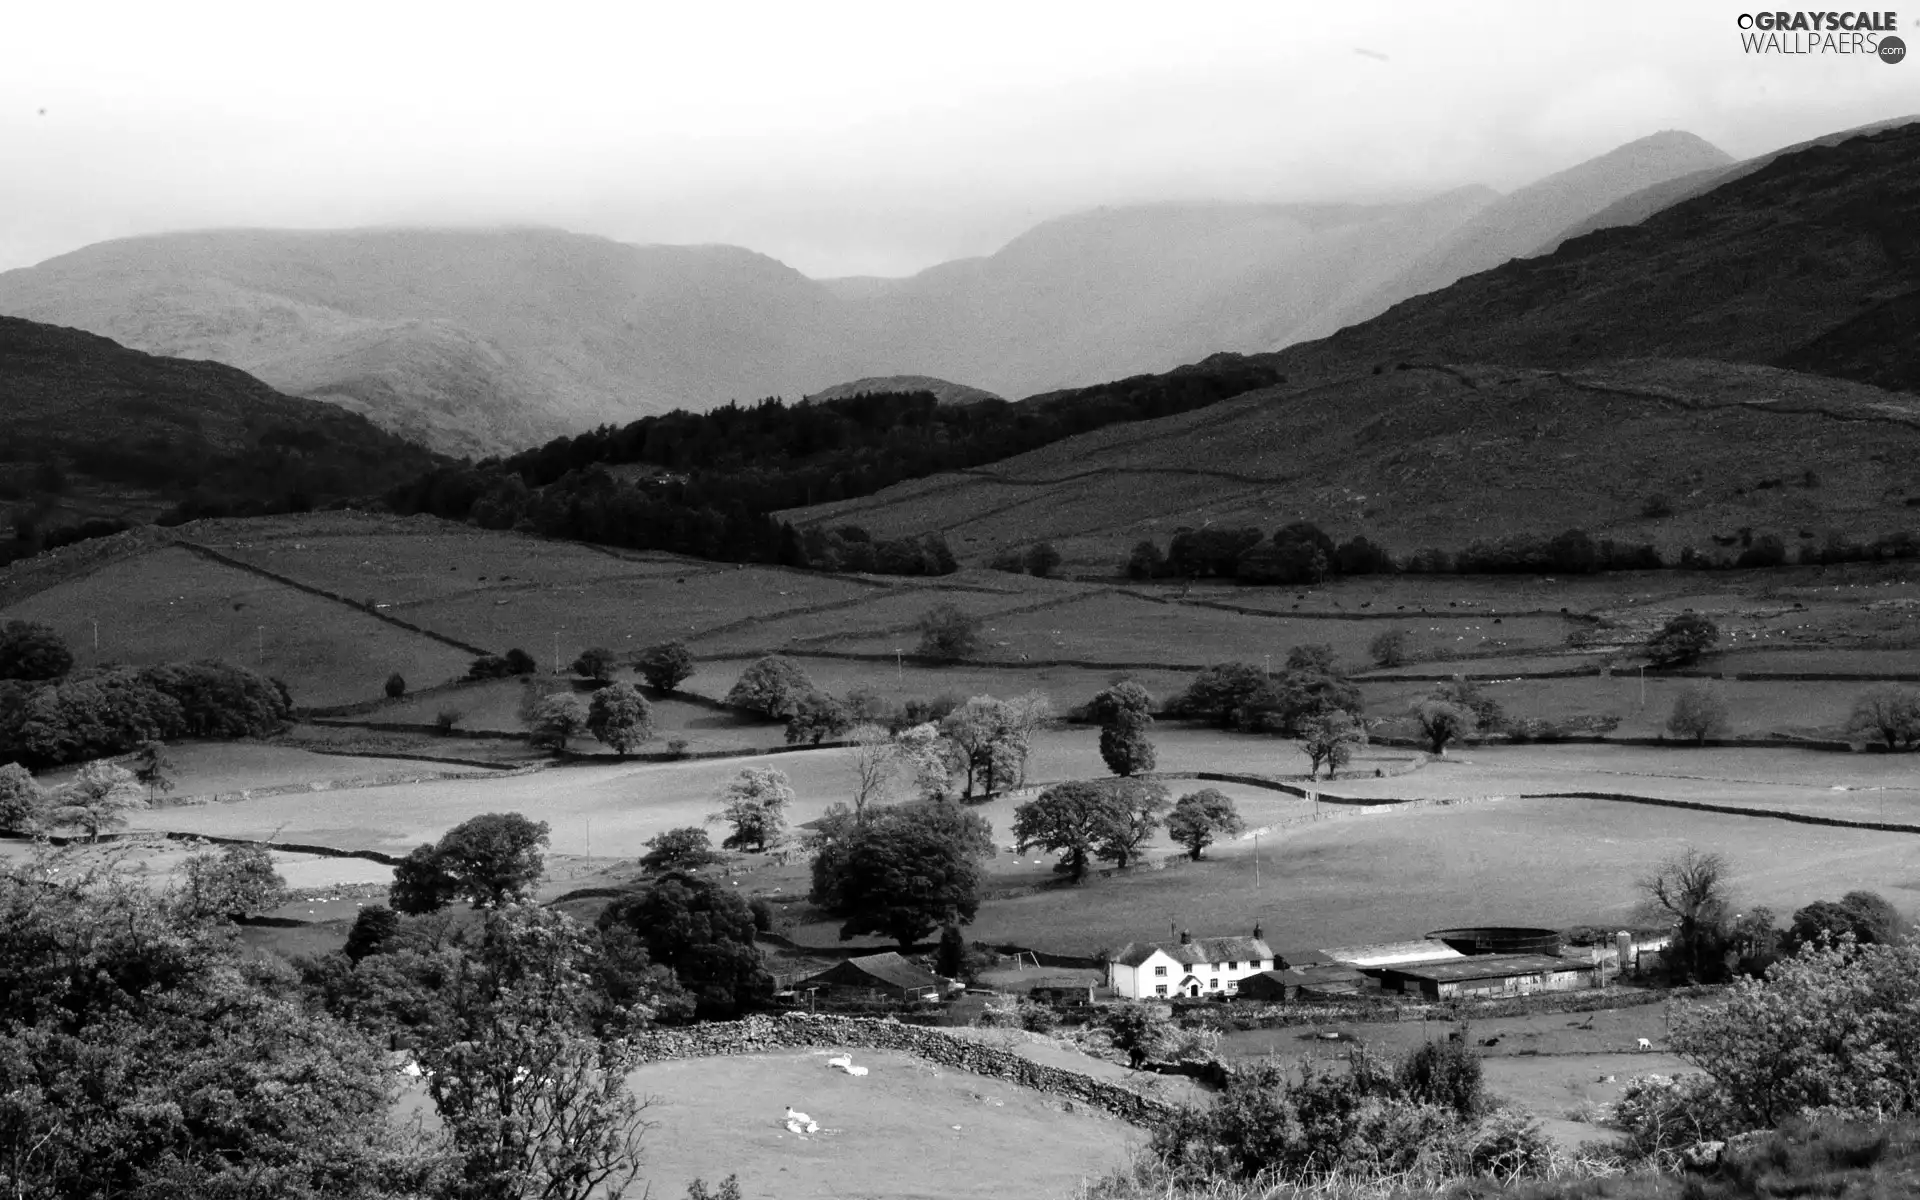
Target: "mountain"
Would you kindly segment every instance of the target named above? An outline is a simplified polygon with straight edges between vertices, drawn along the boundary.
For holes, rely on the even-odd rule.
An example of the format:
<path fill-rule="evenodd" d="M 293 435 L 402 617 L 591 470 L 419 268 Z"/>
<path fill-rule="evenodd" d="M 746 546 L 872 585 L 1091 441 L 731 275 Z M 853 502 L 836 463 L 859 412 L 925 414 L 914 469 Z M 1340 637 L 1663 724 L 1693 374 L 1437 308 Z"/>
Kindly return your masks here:
<path fill-rule="evenodd" d="M 943 405 L 964 405 L 986 400 L 1000 400 L 1004 398 L 984 390 L 928 376 L 918 375 L 893 375 L 868 377 L 828 387 L 805 397 L 808 401 L 821 402 L 863 395 L 929 392 Z"/>
<path fill-rule="evenodd" d="M 767 257 L 731 247 L 643 247 L 550 230 L 449 231 L 396 229 L 335 232 L 221 231 L 134 238 L 100 244 L 0 277 L 0 312 L 73 324 L 156 353 L 228 362 L 288 391 L 340 403 L 402 434 L 449 452 L 485 454 L 520 448 L 559 433 L 651 412 L 801 391 L 860 373 L 832 349 L 840 341 L 832 299 L 818 284 Z"/>
<path fill-rule="evenodd" d="M 1920 147 L 1920 123 L 1779 156 L 1759 169 L 1671 207 L 1634 226 L 1601 230 L 1565 242 L 1552 255 L 1514 260 L 1433 293 L 1408 300 L 1377 318 L 1277 354 L 1275 364 L 1291 374 L 1349 371 L 1358 366 L 1414 359 L 1562 366 L 1633 357 L 1698 357 L 1740 362 L 1823 367 L 1845 377 L 1900 389 L 1920 388 L 1920 325 L 1899 318 L 1913 310 L 1920 285 L 1920 176 L 1912 168 Z"/>
<path fill-rule="evenodd" d="M 1522 188 L 1487 205 L 1401 275 L 1357 304 L 1343 309 L 1334 322 L 1316 332 L 1322 336 L 1340 326 L 1376 315 L 1402 300 L 1443 288 L 1455 281 L 1518 258 L 1538 253 L 1543 243 L 1623 198 L 1679 178 L 1691 179 L 1733 163 L 1731 156 L 1692 134 L 1669 130 L 1645 137 Z"/>
<path fill-rule="evenodd" d="M 52 515 L 145 517 L 182 500 L 199 509 L 299 506 L 384 489 L 434 466 L 433 455 L 332 404 L 283 395 L 249 375 L 223 364 L 148 355 L 81 331 L 0 316 L 0 397 L 4 397 L 8 453 L 0 471 L 9 498 L 41 511 L 34 523 L 50 523 Z"/>
<path fill-rule="evenodd" d="M 1818 146 L 1833 146 L 1851 138 L 1918 122 L 1920 116 L 1905 116 L 1829 134 L 1762 155 L 1667 178 L 1631 194 L 1568 226 L 1532 250 L 1527 256 L 1550 254 L 1566 241 L 1600 229 L 1636 224 L 1672 205 L 1759 170 L 1782 156 Z"/>
<path fill-rule="evenodd" d="M 1521 252 L 1649 182 L 1725 157 L 1687 135 L 1663 133 L 1505 197 L 1477 186 L 1409 202 L 1370 204 L 1160 204 L 1098 209 L 1044 222 L 989 256 L 945 263 L 905 279 L 812 280 L 765 256 L 729 246 L 640 246 L 546 229 L 293 231 L 235 230 L 158 235 L 101 243 L 0 277 L 0 312 L 83 328 L 155 354 L 228 362 L 289 393 L 330 401 L 439 451 L 474 456 L 500 454 L 603 423 L 772 395 L 805 396 L 850 379 L 912 375 L 961 380 L 995 395 L 1020 397 L 1168 370 L 1218 351 L 1263 352 L 1322 335 L 1397 298 Z"/>
<path fill-rule="evenodd" d="M 1108 427 L 979 469 L 903 483 L 874 495 L 782 514 L 799 525 L 857 523 L 884 537 L 906 529 L 946 529 L 963 558 L 1047 538 L 1082 560 L 1113 562 L 1135 541 L 1203 523 L 1273 526 L 1311 518 L 1343 538 L 1361 532 L 1402 554 L 1429 545 L 1457 551 L 1474 539 L 1585 528 L 1597 535 L 1658 542 L 1668 553 L 1747 530 L 1776 533 L 1790 547 L 1829 536 L 1862 537 L 1911 526 L 1920 490 L 1920 252 L 1920 124 L 1793 152 L 1638 224 L 1573 238 L 1547 257 L 1515 259 L 1325 338 L 1261 357 L 1290 381 L 1162 420 Z"/>

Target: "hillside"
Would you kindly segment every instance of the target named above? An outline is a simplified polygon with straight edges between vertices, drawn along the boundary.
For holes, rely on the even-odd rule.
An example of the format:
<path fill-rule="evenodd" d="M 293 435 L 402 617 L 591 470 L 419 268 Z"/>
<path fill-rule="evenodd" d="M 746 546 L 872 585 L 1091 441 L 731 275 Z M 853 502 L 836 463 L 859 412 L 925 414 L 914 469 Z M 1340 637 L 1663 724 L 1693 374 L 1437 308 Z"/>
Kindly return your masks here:
<path fill-rule="evenodd" d="M 1220 351 L 1263 352 L 1322 335 L 1419 287 L 1435 286 L 1519 252 L 1654 180 L 1692 171 L 1719 152 L 1685 135 L 1664 134 L 1634 144 L 1506 197 L 1476 186 L 1413 201 L 1373 204 L 1184 203 L 1101 208 L 1044 222 L 989 256 L 945 263 L 904 279 L 811 280 L 765 256 L 731 246 L 642 246 L 551 230 L 203 231 L 107 241 L 0 277 L 0 312 L 82 328 L 151 353 L 228 362 L 289 393 L 331 401 L 442 452 L 481 456 L 521 449 L 560 434 L 670 410 L 816 393 L 841 381 L 912 375 L 962 381 L 997 396 L 1020 397 L 1170 369 Z"/>
<path fill-rule="evenodd" d="M 1920 389 L 1920 324 L 1907 319 L 1920 286 L 1920 180 L 1911 167 L 1920 148 L 1920 124 L 1909 125 L 1781 156 L 1760 169 L 1658 213 L 1639 225 L 1603 230 L 1568 241 L 1549 256 L 1517 260 L 1406 302 L 1377 318 L 1273 357 L 1288 374 L 1341 371 L 1413 358 L 1565 367 L 1625 357 L 1710 357 L 1739 362 L 1813 366 L 1896 389 Z"/>
<path fill-rule="evenodd" d="M 1908 498 L 1920 496 L 1920 398 L 1806 374 L 1702 360 L 1643 360 L 1568 371 L 1483 365 L 1414 368 L 1264 389 L 1196 411 L 1090 433 L 981 468 L 896 485 L 867 498 L 782 513 L 800 527 L 856 523 L 881 536 L 940 527 L 964 561 L 979 561 L 999 548 L 1050 539 L 1074 562 L 1114 569 L 1140 539 L 1166 540 L 1180 525 L 1277 526 L 1308 518 L 1342 539 L 1361 533 L 1401 555 L 1432 545 L 1455 553 L 1473 541 L 1578 528 L 1626 542 L 1653 542 L 1670 556 L 1686 545 L 1713 552 L 1715 535 L 1733 541 L 1741 528 L 1782 536 L 1788 548 L 1824 542 L 1829 530 L 1878 533 L 1914 524 Z M 1673 515 L 1648 516 L 1654 497 L 1664 497 Z"/>
<path fill-rule="evenodd" d="M 864 395 L 898 394 L 924 392 L 932 393 L 941 405 L 970 404 L 985 400 L 1002 400 L 1001 396 L 976 388 L 924 375 L 893 375 L 868 377 L 832 386 L 813 393 L 804 399 L 816 403 Z"/>
<path fill-rule="evenodd" d="M 1372 317 L 1406 298 L 1430 292 L 1513 259 L 1539 253 L 1543 244 L 1626 197 L 1680 179 L 1694 179 L 1734 162 L 1729 155 L 1694 135 L 1670 130 L 1651 135 L 1505 195 L 1484 208 L 1401 275 L 1357 305 L 1342 311 L 1337 321 L 1318 332 L 1327 333 L 1341 325 Z"/>
<path fill-rule="evenodd" d="M 434 465 L 433 455 L 336 406 L 284 395 L 229 365 L 149 355 L 81 331 L 0 316 L 0 397 L 5 397 L 7 459 L 0 466 L 9 499 L 40 509 L 42 526 L 75 517 L 147 517 L 186 499 L 204 508 L 305 505 L 385 488 Z"/>

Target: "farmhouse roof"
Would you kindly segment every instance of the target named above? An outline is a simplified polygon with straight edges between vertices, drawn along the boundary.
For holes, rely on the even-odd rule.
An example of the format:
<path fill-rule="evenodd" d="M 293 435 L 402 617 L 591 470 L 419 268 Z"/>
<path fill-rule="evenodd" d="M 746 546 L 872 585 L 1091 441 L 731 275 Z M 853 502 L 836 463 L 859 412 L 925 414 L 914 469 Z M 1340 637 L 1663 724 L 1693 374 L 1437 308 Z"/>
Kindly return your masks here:
<path fill-rule="evenodd" d="M 1187 942 L 1132 942 L 1121 948 L 1113 961 L 1128 967 L 1138 967 L 1156 952 L 1164 953 L 1182 965 L 1208 964 L 1218 962 L 1253 961 L 1272 960 L 1274 953 L 1265 941 L 1257 938 L 1241 936 L 1192 939 Z"/>
<path fill-rule="evenodd" d="M 850 959 L 813 977 L 821 980 L 832 975 L 834 982 L 850 982 L 848 976 L 852 973 L 865 976 L 886 986 L 907 990 L 937 989 L 942 985 L 939 978 L 894 952 L 885 952 L 877 954 Z"/>
<path fill-rule="evenodd" d="M 1466 956 L 1440 942 L 1428 940 L 1364 945 L 1324 949 L 1321 953 L 1335 962 L 1356 967 L 1396 967 L 1403 964 L 1421 963 L 1460 959 Z"/>
<path fill-rule="evenodd" d="M 1393 967 L 1395 974 L 1436 982 L 1456 982 L 1539 974 L 1556 971 L 1593 970 L 1591 961 L 1543 955 L 1484 955 L 1465 957 L 1457 960 Z"/>

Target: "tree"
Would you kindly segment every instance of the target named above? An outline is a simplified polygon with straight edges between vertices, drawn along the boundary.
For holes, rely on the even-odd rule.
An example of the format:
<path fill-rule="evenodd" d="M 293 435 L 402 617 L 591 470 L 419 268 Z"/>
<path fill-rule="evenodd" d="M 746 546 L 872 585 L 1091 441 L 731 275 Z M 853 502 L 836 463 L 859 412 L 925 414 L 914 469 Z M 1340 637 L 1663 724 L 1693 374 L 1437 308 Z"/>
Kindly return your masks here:
<path fill-rule="evenodd" d="M 1729 906 L 1727 877 L 1730 869 L 1723 856 L 1689 847 L 1660 863 L 1652 873 L 1637 882 L 1644 912 L 1653 918 L 1671 921 L 1674 927 L 1673 952 L 1683 975 L 1705 982 L 1715 982 L 1724 971 L 1719 959 L 1723 951 Z"/>
<path fill-rule="evenodd" d="M 1062 856 L 1054 870 L 1068 875 L 1076 883 L 1085 878 L 1091 860 L 1112 828 L 1118 823 L 1118 797 L 1110 790 L 1090 782 L 1076 781 L 1055 785 L 1015 809 L 1013 831 L 1018 850 L 1023 853 L 1032 845 Z"/>
<path fill-rule="evenodd" d="M 1477 728 L 1483 732 L 1494 730 L 1504 721 L 1504 713 L 1498 701 L 1484 692 L 1478 683 L 1464 675 L 1457 675 L 1452 679 L 1437 685 L 1429 694 L 1429 698 L 1448 702 L 1464 706 L 1473 713 Z"/>
<path fill-rule="evenodd" d="M 1449 742 L 1471 734 L 1477 727 L 1477 721 L 1471 709 L 1459 704 L 1443 700 L 1427 699 L 1414 706 L 1413 716 L 1434 755 L 1443 755 Z"/>
<path fill-rule="evenodd" d="M 1328 767 L 1328 779 L 1333 779 L 1338 769 L 1347 765 L 1356 750 L 1367 743 L 1367 732 L 1365 726 L 1344 710 L 1336 710 L 1306 718 L 1302 728 L 1302 748 L 1310 759 L 1310 781 L 1323 763 Z"/>
<path fill-rule="evenodd" d="M 167 743 L 151 737 L 141 743 L 132 760 L 132 777 L 146 787 L 146 804 L 158 804 L 160 796 L 173 790 L 173 758 L 167 757 Z"/>
<path fill-rule="evenodd" d="M 676 640 L 650 646 L 635 656 L 634 663 L 649 686 L 661 691 L 672 692 L 694 672 L 695 660 L 684 644 Z"/>
<path fill-rule="evenodd" d="M 1049 578 L 1059 566 L 1062 560 L 1061 554 L 1050 542 L 1042 541 L 1029 548 L 1024 557 L 1024 564 L 1028 573 L 1036 577 Z"/>
<path fill-rule="evenodd" d="M 1847 727 L 1849 733 L 1862 735 L 1882 741 L 1889 753 L 1903 747 L 1910 750 L 1920 741 L 1920 690 L 1898 684 L 1884 684 L 1870 689 L 1859 697 L 1850 715 Z"/>
<path fill-rule="evenodd" d="M 950 793 L 952 777 L 959 764 L 960 752 L 935 724 L 927 722 L 908 727 L 895 736 L 894 749 L 900 770 L 911 779 L 915 794 L 924 799 L 942 798 Z"/>
<path fill-rule="evenodd" d="M 790 745 L 808 743 L 816 745 L 830 738 L 836 738 L 851 726 L 852 720 L 843 704 L 826 692 L 817 690 L 801 698 L 794 707 L 785 731 L 785 741 Z"/>
<path fill-rule="evenodd" d="M 386 680 L 384 686 L 384 692 L 387 698 L 396 700 L 405 696 L 407 689 L 407 682 L 399 672 L 393 672 Z"/>
<path fill-rule="evenodd" d="M 596 739 L 624 757 L 654 736 L 653 708 L 636 687 L 628 683 L 616 683 L 594 692 L 588 707 L 585 724 Z"/>
<path fill-rule="evenodd" d="M 490 813 L 474 817 L 449 830 L 436 845 L 420 845 L 397 868 L 389 899 L 395 909 L 404 913 L 425 913 L 444 907 L 453 899 L 464 897 L 476 908 L 491 909 L 526 898 L 542 875 L 550 828 L 546 822 L 533 822 L 518 813 Z"/>
<path fill-rule="evenodd" d="M 791 717 L 802 698 L 818 690 L 806 673 L 789 659 L 775 654 L 761 658 L 748 667 L 726 695 L 726 704 L 754 712 L 771 719 L 784 721 Z"/>
<path fill-rule="evenodd" d="M 582 650 L 570 666 L 576 676 L 604 683 L 611 682 L 618 665 L 617 660 L 612 651 L 602 647 L 594 647 Z"/>
<path fill-rule="evenodd" d="M 1162 824 L 1162 819 L 1171 805 L 1167 788 L 1154 780 L 1125 778 L 1100 784 L 1112 797 L 1107 823 L 1100 834 L 1096 852 L 1101 859 L 1113 862 L 1123 869 L 1138 856 Z"/>
<path fill-rule="evenodd" d="M 36 832 L 43 815 L 44 796 L 42 790 L 25 768 L 15 762 L 0 767 L 0 831 L 21 834 Z"/>
<path fill-rule="evenodd" d="M 1125 571 L 1130 579 L 1143 580 L 1158 577 L 1166 572 L 1165 558 L 1155 543 L 1150 540 L 1143 540 L 1135 545 L 1130 554 Z"/>
<path fill-rule="evenodd" d="M 726 820 L 735 830 L 722 843 L 726 849 L 749 849 L 763 851 L 780 840 L 786 830 L 785 810 L 795 797 L 786 773 L 773 768 L 753 767 L 743 769 L 721 794 L 723 809 L 714 819 Z"/>
<path fill-rule="evenodd" d="M 1368 647 L 1368 655 L 1378 667 L 1389 668 L 1401 666 L 1408 661 L 1410 634 L 1405 629 L 1388 629 L 1371 640 Z"/>
<path fill-rule="evenodd" d="M 1787 944 L 1793 949 L 1825 940 L 1836 943 L 1843 937 L 1852 937 L 1857 944 L 1894 944 L 1907 932 L 1908 924 L 1891 904 L 1875 892 L 1857 890 L 1848 893 L 1839 901 L 1816 901 L 1795 912 L 1787 936 Z"/>
<path fill-rule="evenodd" d="M 1199 673 L 1174 703 L 1175 710 L 1188 716 L 1209 721 L 1223 728 L 1234 726 L 1245 709 L 1265 694 L 1269 681 L 1261 668 L 1246 663 L 1229 663 L 1208 667 Z"/>
<path fill-rule="evenodd" d="M 1243 831 L 1244 825 L 1231 798 L 1216 789 L 1206 788 L 1179 798 L 1166 822 L 1168 833 L 1175 842 L 1186 847 L 1191 860 L 1199 861 L 1205 848 L 1220 836 L 1234 836 Z"/>
<path fill-rule="evenodd" d="M 1649 641 L 1646 647 L 1650 665 L 1659 668 L 1687 666 L 1695 662 L 1720 639 L 1718 626 L 1709 618 L 1690 609 L 1669 619 Z"/>
<path fill-rule="evenodd" d="M 712 846 L 710 836 L 704 828 L 690 826 L 672 829 L 647 840 L 648 853 L 640 858 L 640 865 L 648 874 L 663 874 L 671 872 L 691 872 L 725 860 Z"/>
<path fill-rule="evenodd" d="M 884 800 L 893 781 L 904 763 L 899 749 L 884 727 L 869 723 L 853 726 L 847 733 L 847 740 L 852 742 L 848 757 L 854 773 L 853 810 L 856 821 L 864 821 L 868 808 Z"/>
<path fill-rule="evenodd" d="M 528 675 L 536 673 L 538 669 L 538 663 L 531 654 L 522 648 L 515 647 L 508 650 L 503 659 L 510 673 L 514 675 Z"/>
<path fill-rule="evenodd" d="M 1667 731 L 1678 737 L 1691 739 L 1698 745 L 1703 745 L 1708 738 L 1725 729 L 1729 709 L 1724 699 L 1717 690 L 1706 684 L 1691 684 L 1681 689 L 1676 698 L 1666 725 Z"/>
<path fill-rule="evenodd" d="M 956 709 L 939 724 L 940 732 L 955 750 L 965 778 L 963 798 L 972 798 L 977 784 L 989 795 L 1021 778 L 1028 752 L 1028 720 L 1018 705 L 989 696 L 975 696 Z"/>
<path fill-rule="evenodd" d="M 394 940 L 400 929 L 400 916 L 386 905 L 371 904 L 361 908 L 349 933 L 342 951 L 351 962 L 357 963 L 370 955 L 378 953 Z"/>
<path fill-rule="evenodd" d="M 871 932 L 891 937 L 905 949 L 936 929 L 970 923 L 976 914 L 980 897 L 983 861 L 994 853 L 991 828 L 985 820 L 949 801 L 917 801 L 876 810 L 866 822 L 853 826 L 845 836 L 821 848 L 813 863 L 811 901 L 844 920 L 840 932 L 842 941 Z"/>
<path fill-rule="evenodd" d="M 20 620 L 9 620 L 0 630 L 0 680 L 13 679 L 31 681 L 50 680 L 64 676 L 72 669 L 73 657 L 65 642 L 51 626 L 42 623 Z"/>
<path fill-rule="evenodd" d="M 979 648 L 979 618 L 970 615 L 950 601 L 932 607 L 922 614 L 917 623 L 921 636 L 917 651 L 920 656 L 944 662 L 954 662 L 972 656 Z"/>
<path fill-rule="evenodd" d="M 1166 1010 L 1159 1005 L 1133 1001 L 1111 1007 L 1107 1012 L 1105 1024 L 1113 1047 L 1127 1054 L 1134 1070 L 1139 1070 L 1146 1060 L 1165 1053 L 1177 1038 L 1177 1031 Z"/>
<path fill-rule="evenodd" d="M 485 680 L 509 677 L 515 673 L 505 657 L 491 654 L 484 654 L 475 658 L 469 666 L 467 676 L 471 680 Z"/>
<path fill-rule="evenodd" d="M 557 693 L 545 697 L 535 706 L 530 729 L 530 741 L 534 746 L 549 748 L 557 755 L 564 754 L 571 739 L 587 729 L 587 712 L 576 696 L 564 693 Z"/>
<path fill-rule="evenodd" d="M 189 857 L 182 867 L 183 881 L 177 889 L 177 902 L 196 917 L 238 919 L 270 911 L 286 902 L 289 893 L 284 879 L 275 869 L 267 845 L 256 843 L 230 843 L 216 853 L 209 852 Z"/>
<path fill-rule="evenodd" d="M 594 1032 L 596 998 L 589 969 L 594 951 L 588 933 L 565 914 L 521 903 L 487 914 L 478 943 L 458 955 L 415 1051 L 440 1120 L 440 1137 L 457 1165 L 446 1194 L 476 1200 L 586 1200 L 590 1195 L 617 1200 L 638 1174 L 646 1104 L 629 1092 L 625 1079 L 642 1061 L 638 1047 L 624 1034 L 651 1016 L 643 1010 Z"/>
<path fill-rule="evenodd" d="M 126 824 L 125 811 L 146 807 L 139 795 L 138 785 L 132 773 L 119 766 L 102 762 L 84 764 L 69 783 L 54 790 L 50 798 L 49 822 L 56 826 L 74 826 L 83 829 L 91 841 L 97 841 L 101 832 L 121 828 Z"/>
<path fill-rule="evenodd" d="M 643 892 L 614 901 L 597 920 L 602 931 L 618 926 L 629 930 L 643 944 L 652 962 L 670 969 L 680 985 L 693 995 L 699 1020 L 729 1017 L 764 1002 L 773 988 L 755 944 L 756 932 L 750 905 L 734 891 L 697 876 L 670 874 L 650 884 Z"/>
<path fill-rule="evenodd" d="M 1154 770 L 1157 761 L 1153 745 L 1147 735 L 1154 721 L 1150 714 L 1152 699 L 1141 685 L 1127 680 L 1112 686 L 1096 695 L 1089 705 L 1089 715 L 1101 725 L 1100 750 L 1104 762 L 1115 775 L 1124 777 Z"/>

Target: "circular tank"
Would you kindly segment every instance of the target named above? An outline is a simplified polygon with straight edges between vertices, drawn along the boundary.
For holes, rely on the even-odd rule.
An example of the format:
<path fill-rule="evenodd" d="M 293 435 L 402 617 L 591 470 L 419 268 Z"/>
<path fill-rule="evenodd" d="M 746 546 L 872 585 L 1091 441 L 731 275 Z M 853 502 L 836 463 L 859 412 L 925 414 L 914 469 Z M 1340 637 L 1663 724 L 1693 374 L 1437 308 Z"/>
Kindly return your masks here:
<path fill-rule="evenodd" d="M 1511 954 L 1532 954 L 1553 955 L 1559 952 L 1562 938 L 1557 930 L 1533 927 L 1462 927 L 1434 931 L 1427 935 L 1429 939 L 1439 941 L 1465 955 Z"/>

